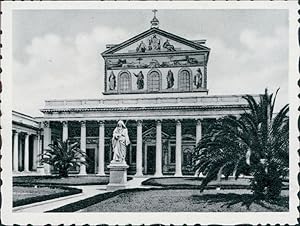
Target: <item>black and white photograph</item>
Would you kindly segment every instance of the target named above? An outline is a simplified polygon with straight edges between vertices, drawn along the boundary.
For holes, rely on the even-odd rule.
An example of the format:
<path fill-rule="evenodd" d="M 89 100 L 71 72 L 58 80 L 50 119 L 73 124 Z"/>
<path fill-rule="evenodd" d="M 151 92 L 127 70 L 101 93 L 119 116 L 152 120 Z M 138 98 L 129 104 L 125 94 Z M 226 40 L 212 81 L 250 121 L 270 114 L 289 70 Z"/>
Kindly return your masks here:
<path fill-rule="evenodd" d="M 293 2 L 254 2 L 250 3 L 200 2 L 135 2 L 70 2 L 66 3 L 60 2 L 13 2 L 4 4 L 3 20 L 2 77 L 3 86 L 2 105 L 2 176 L 2 223 L 33 224 L 60 223 L 124 225 L 130 223 L 135 225 L 159 223 L 164 224 L 277 224 L 292 224 L 297 222 L 298 163 L 297 120 L 297 52 L 297 4 Z"/>

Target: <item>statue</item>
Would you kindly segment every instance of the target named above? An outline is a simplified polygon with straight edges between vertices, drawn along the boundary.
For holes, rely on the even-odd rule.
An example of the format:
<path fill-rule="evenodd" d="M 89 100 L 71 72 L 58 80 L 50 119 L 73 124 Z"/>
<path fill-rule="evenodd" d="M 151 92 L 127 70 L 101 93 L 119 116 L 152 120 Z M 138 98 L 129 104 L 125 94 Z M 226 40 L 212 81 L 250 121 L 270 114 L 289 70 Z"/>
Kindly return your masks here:
<path fill-rule="evenodd" d="M 168 89 L 173 87 L 174 83 L 174 79 L 173 72 L 170 70 L 169 69 L 167 76 L 167 87 Z"/>
<path fill-rule="evenodd" d="M 201 70 L 199 67 L 197 70 L 198 73 L 195 74 L 194 79 L 194 84 L 196 87 L 197 88 L 201 88 L 202 86 L 202 76 L 203 78 Z"/>
<path fill-rule="evenodd" d="M 116 78 L 112 70 L 109 77 L 109 90 L 115 90 L 116 86 Z"/>
<path fill-rule="evenodd" d="M 170 44 L 168 39 L 164 42 L 163 47 L 163 48 L 167 49 L 169 51 L 176 51 L 173 45 Z"/>
<path fill-rule="evenodd" d="M 129 137 L 128 135 L 128 131 L 123 121 L 121 119 L 119 122 L 118 120 L 117 127 L 114 129 L 113 134 L 112 142 L 113 152 L 113 161 L 111 162 L 118 162 L 122 163 L 125 162 L 126 152 L 126 148 L 130 143 Z"/>
<path fill-rule="evenodd" d="M 144 87 L 144 76 L 141 70 L 138 74 L 133 73 L 137 78 L 137 82 L 136 82 L 138 90 L 139 89 L 143 89 Z"/>
<path fill-rule="evenodd" d="M 136 52 L 145 52 L 146 50 L 146 46 L 144 42 L 142 40 L 141 42 L 137 48 L 136 47 Z"/>

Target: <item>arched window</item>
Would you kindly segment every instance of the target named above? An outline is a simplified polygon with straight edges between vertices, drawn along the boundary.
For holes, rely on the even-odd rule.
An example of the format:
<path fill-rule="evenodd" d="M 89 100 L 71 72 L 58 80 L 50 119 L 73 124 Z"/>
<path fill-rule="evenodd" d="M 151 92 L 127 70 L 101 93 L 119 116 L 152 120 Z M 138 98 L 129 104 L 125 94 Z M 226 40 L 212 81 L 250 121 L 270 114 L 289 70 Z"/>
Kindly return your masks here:
<path fill-rule="evenodd" d="M 119 77 L 119 91 L 122 92 L 127 92 L 131 90 L 131 75 L 126 71 L 122 71 L 124 72 L 120 72 Z"/>
<path fill-rule="evenodd" d="M 148 79 L 147 83 L 148 85 L 148 91 L 152 92 L 156 92 L 160 91 L 161 83 L 161 74 L 159 70 L 151 70 L 148 75 Z"/>
<path fill-rule="evenodd" d="M 191 91 L 192 87 L 192 78 L 191 71 L 187 69 L 183 69 L 179 71 L 179 77 L 178 82 L 179 90 L 182 91 Z"/>

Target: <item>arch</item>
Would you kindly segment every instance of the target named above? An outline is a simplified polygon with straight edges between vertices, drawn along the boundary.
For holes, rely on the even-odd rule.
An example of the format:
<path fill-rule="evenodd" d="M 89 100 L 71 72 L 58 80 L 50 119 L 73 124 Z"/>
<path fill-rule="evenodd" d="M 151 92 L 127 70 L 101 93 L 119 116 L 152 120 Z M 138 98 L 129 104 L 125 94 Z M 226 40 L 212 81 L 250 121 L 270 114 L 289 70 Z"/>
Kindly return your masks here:
<path fill-rule="evenodd" d="M 132 83 L 131 76 L 130 72 L 126 70 L 123 70 L 119 72 L 118 77 L 118 91 L 121 92 L 127 92 L 131 91 Z"/>
<path fill-rule="evenodd" d="M 183 136 L 182 134 L 182 138 L 183 142 L 184 140 L 189 141 L 196 141 L 196 137 L 194 135 L 188 134 L 184 134 Z"/>
<path fill-rule="evenodd" d="M 149 92 L 159 92 L 161 89 L 161 81 L 162 75 L 159 69 L 153 69 L 149 71 L 147 75 L 147 88 Z"/>
<path fill-rule="evenodd" d="M 192 81 L 192 72 L 190 68 L 181 68 L 178 73 L 178 90 L 183 91 L 192 91 L 192 86 L 193 88 Z"/>

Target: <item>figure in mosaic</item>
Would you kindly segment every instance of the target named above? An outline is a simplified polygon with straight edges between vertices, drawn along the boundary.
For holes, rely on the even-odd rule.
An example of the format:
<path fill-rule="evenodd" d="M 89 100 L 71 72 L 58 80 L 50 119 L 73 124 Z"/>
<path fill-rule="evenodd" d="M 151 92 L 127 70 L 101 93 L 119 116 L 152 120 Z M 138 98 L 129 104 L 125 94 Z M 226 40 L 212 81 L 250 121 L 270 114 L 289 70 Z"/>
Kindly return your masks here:
<path fill-rule="evenodd" d="M 160 40 L 156 35 L 154 35 L 149 39 L 148 43 L 149 41 L 148 49 L 149 51 L 154 50 L 159 50 L 161 49 Z"/>
<path fill-rule="evenodd" d="M 199 69 L 198 67 L 197 72 L 194 77 L 194 84 L 196 87 L 197 88 L 201 88 L 202 86 L 202 81 L 203 77 L 200 67 Z"/>
<path fill-rule="evenodd" d="M 120 121 L 118 121 L 117 126 L 114 130 L 113 133 L 112 143 L 113 151 L 113 162 L 125 162 L 126 152 L 126 148 L 130 143 L 129 137 L 128 135 L 128 131 L 123 121 L 121 119 Z"/>
<path fill-rule="evenodd" d="M 137 78 L 137 82 L 136 82 L 138 90 L 139 89 L 143 89 L 144 87 L 144 76 L 141 70 L 138 74 L 133 73 Z"/>
<path fill-rule="evenodd" d="M 136 52 L 145 52 L 146 50 L 146 46 L 144 42 L 142 40 L 141 42 L 137 48 L 136 47 Z"/>
<path fill-rule="evenodd" d="M 168 89 L 173 87 L 174 83 L 174 79 L 173 72 L 170 70 L 169 69 L 167 76 L 167 87 Z"/>
<path fill-rule="evenodd" d="M 109 79 L 109 90 L 115 90 L 116 86 L 116 77 L 113 72 L 113 70 L 110 74 Z"/>
<path fill-rule="evenodd" d="M 164 42 L 163 47 L 163 48 L 167 49 L 169 51 L 176 51 L 173 45 L 171 44 L 170 43 L 168 39 Z"/>

